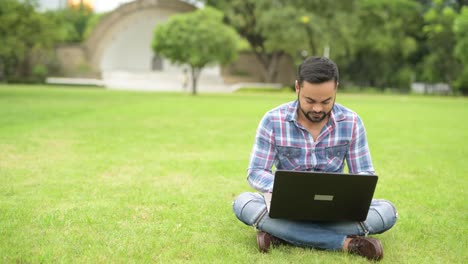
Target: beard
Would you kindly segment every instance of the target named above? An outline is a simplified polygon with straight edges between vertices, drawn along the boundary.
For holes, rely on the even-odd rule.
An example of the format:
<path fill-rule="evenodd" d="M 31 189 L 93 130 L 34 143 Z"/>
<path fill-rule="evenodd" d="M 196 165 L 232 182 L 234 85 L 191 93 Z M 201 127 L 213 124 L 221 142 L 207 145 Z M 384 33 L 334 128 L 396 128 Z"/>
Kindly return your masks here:
<path fill-rule="evenodd" d="M 306 112 L 301 106 L 299 99 L 298 97 L 298 104 L 299 108 L 304 115 L 310 122 L 315 123 L 319 123 L 323 121 L 326 118 L 330 116 L 335 102 L 334 101 L 331 110 L 328 112 L 320 111 L 322 112 L 308 111 Z"/>

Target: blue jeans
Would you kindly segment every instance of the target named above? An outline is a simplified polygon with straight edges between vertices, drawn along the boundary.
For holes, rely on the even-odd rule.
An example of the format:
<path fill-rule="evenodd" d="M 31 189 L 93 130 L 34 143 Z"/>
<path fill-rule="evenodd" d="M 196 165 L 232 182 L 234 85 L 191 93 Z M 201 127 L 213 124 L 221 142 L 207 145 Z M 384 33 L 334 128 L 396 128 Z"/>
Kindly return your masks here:
<path fill-rule="evenodd" d="M 396 223 L 398 215 L 394 205 L 388 201 L 377 199 L 372 200 L 367 219 L 363 222 L 317 222 L 295 221 L 284 219 L 273 219 L 268 216 L 263 194 L 246 192 L 239 195 L 233 203 L 233 209 L 238 219 L 247 225 L 252 226 L 260 230 L 268 233 L 293 245 L 301 247 L 306 247 L 329 250 L 341 250 L 346 236 L 355 235 L 363 236 L 369 234 L 377 234 L 385 232 L 389 229 Z"/>

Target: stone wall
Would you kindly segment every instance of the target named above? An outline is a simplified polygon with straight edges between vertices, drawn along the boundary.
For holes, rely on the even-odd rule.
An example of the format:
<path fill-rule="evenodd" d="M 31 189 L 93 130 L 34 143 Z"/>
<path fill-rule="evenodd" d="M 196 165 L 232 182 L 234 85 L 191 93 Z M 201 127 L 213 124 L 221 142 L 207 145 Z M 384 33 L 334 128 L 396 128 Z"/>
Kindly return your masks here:
<path fill-rule="evenodd" d="M 256 57 L 252 52 L 241 52 L 238 56 L 237 60 L 227 66 L 223 67 L 222 72 L 223 77 L 226 83 L 230 84 L 240 82 L 264 82 L 262 72 L 262 66 Z M 285 55 L 280 60 L 278 67 L 278 74 L 273 82 L 284 84 L 282 85 L 288 86 L 293 85 L 296 78 L 296 67 L 290 57 Z"/>
<path fill-rule="evenodd" d="M 66 45 L 61 45 L 56 48 L 56 55 L 58 60 L 61 67 L 62 75 L 68 77 L 91 77 L 93 78 L 98 77 L 98 74 L 92 72 L 91 67 L 87 59 L 87 55 L 84 46 L 77 44 L 70 44 Z"/>
<path fill-rule="evenodd" d="M 442 94 L 447 95 L 452 93 L 452 89 L 451 88 L 448 84 L 444 83 L 438 83 L 434 84 L 426 83 L 412 83 L 411 86 L 411 90 L 413 93 L 422 94 Z"/>

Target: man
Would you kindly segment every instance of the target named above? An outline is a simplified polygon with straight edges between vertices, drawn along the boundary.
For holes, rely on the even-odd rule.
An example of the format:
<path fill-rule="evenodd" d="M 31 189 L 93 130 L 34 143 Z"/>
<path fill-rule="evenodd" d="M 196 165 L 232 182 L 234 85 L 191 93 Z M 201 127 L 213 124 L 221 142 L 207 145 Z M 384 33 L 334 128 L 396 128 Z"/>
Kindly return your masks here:
<path fill-rule="evenodd" d="M 273 191 L 273 178 L 272 167 L 286 170 L 343 172 L 345 159 L 350 173 L 359 174 L 375 174 L 369 150 L 364 126 L 359 116 L 349 109 L 335 102 L 339 79 L 338 68 L 334 62 L 325 57 L 310 57 L 299 66 L 297 79 L 295 85 L 297 100 L 282 105 L 266 113 L 259 125 L 249 164 L 247 180 L 251 186 L 260 192 L 264 193 Z M 286 243 L 298 246 L 329 250 L 341 250 L 362 256 L 372 260 L 380 260 L 383 256 L 383 249 L 380 241 L 366 235 L 381 233 L 391 228 L 397 220 L 397 213 L 394 206 L 386 200 L 373 200 L 366 221 L 362 222 L 308 222 L 269 218 L 263 195 L 258 193 L 243 193 L 233 202 L 233 209 L 239 220 L 258 229 L 257 240 L 260 251 L 268 252 L 270 246 Z"/>

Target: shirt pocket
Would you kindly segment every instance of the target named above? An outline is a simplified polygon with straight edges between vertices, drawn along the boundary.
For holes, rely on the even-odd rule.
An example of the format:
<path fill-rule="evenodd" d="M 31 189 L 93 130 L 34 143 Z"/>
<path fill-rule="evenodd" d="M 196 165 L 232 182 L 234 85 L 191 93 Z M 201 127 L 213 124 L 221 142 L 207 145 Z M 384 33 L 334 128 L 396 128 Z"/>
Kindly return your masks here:
<path fill-rule="evenodd" d="M 342 171 L 345 157 L 348 151 L 349 146 L 347 141 L 346 143 L 342 143 L 334 146 L 325 147 L 325 151 L 327 162 L 327 171 L 336 171 L 334 172 Z"/>
<path fill-rule="evenodd" d="M 290 170 L 295 170 L 299 168 L 300 168 L 300 161 L 301 157 L 303 154 L 303 148 L 284 146 L 277 146 L 278 156 L 278 163 L 276 167 L 279 169 Z"/>

